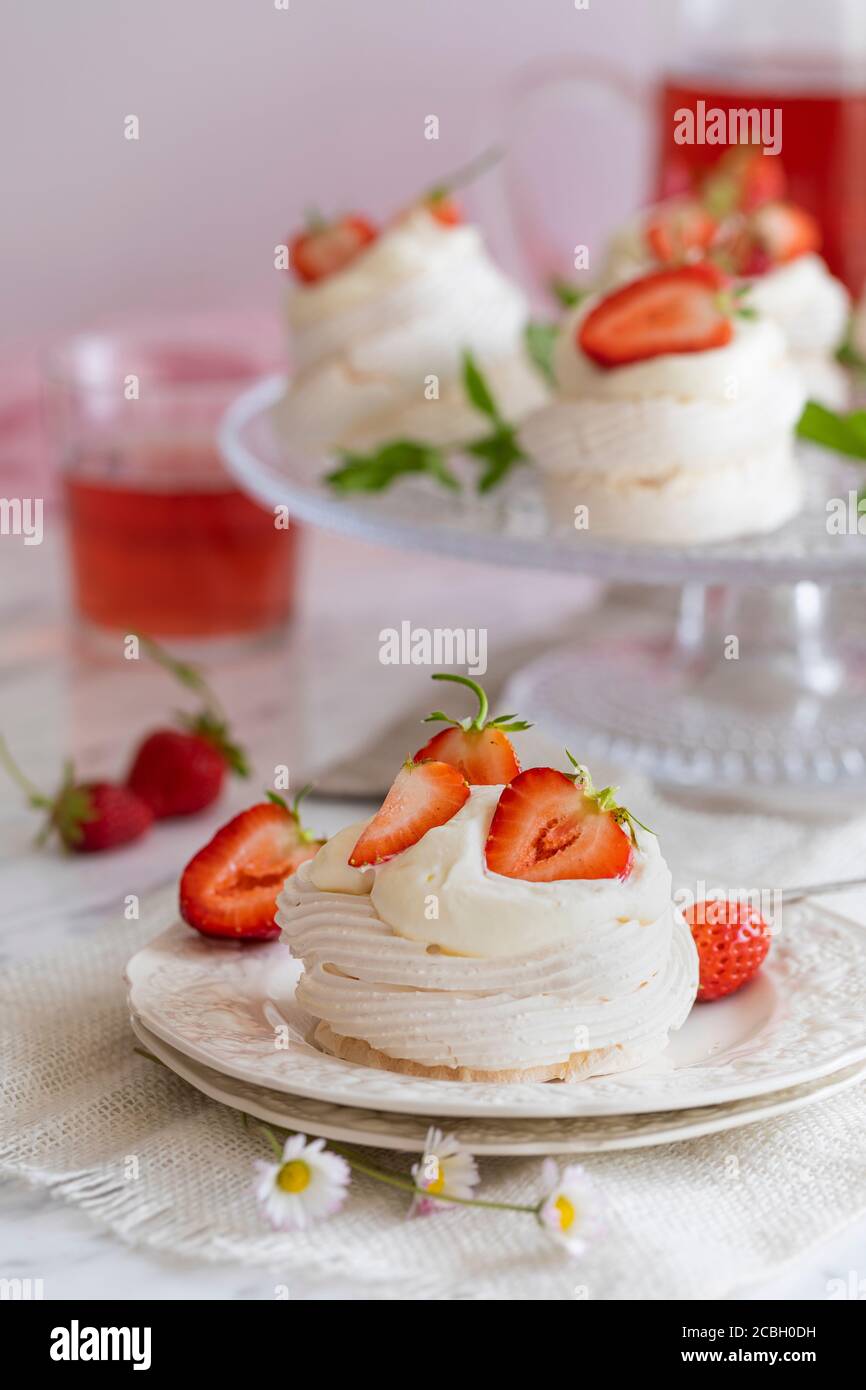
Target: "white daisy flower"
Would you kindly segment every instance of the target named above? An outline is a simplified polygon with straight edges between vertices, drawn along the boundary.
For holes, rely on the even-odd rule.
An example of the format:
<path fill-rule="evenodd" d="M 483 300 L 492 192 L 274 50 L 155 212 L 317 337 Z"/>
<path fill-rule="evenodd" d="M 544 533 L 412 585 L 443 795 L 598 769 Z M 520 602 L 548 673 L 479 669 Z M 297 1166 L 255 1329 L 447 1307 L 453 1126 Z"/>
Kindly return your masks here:
<path fill-rule="evenodd" d="M 542 1165 L 542 1178 L 545 1194 L 538 1212 L 538 1219 L 546 1231 L 573 1256 L 584 1254 L 593 1238 L 600 1234 L 603 1224 L 600 1215 L 600 1199 L 595 1186 L 584 1168 L 575 1164 L 569 1165 L 560 1173 L 554 1158 L 547 1158 Z"/>
<path fill-rule="evenodd" d="M 350 1177 L 350 1168 L 345 1159 L 325 1149 L 325 1140 L 320 1138 L 308 1143 L 306 1135 L 298 1134 L 287 1139 L 279 1162 L 255 1161 L 257 1176 L 254 1187 L 255 1194 L 265 1216 L 276 1230 L 303 1230 L 314 1222 L 334 1214 L 344 1202 Z"/>
<path fill-rule="evenodd" d="M 474 1187 L 480 1179 L 475 1159 L 471 1153 L 461 1145 L 454 1135 L 445 1135 L 438 1128 L 432 1127 L 428 1130 L 422 1159 L 411 1168 L 412 1176 L 416 1186 L 424 1188 L 430 1196 L 415 1196 L 409 1212 L 410 1216 L 429 1214 L 434 1211 L 443 1209 L 448 1203 L 434 1200 L 439 1195 L 471 1199 Z"/>

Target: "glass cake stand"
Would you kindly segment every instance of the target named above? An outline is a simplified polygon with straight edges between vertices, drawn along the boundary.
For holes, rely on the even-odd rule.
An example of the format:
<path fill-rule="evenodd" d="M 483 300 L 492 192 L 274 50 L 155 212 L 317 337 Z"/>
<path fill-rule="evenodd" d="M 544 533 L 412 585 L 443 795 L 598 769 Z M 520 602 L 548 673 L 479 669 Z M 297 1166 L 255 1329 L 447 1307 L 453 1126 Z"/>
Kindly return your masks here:
<path fill-rule="evenodd" d="M 866 788 L 866 615 L 857 586 L 866 583 L 866 533 L 830 534 L 826 500 L 847 497 L 863 483 L 862 470 L 812 448 L 805 456 L 807 502 L 800 516 L 772 535 L 700 546 L 627 544 L 552 529 L 533 470 L 519 469 L 500 490 L 482 499 L 472 490 L 470 466 L 462 493 L 450 494 L 426 479 L 407 478 L 385 493 L 339 498 L 321 480 L 329 460 L 295 456 L 272 427 L 271 409 L 286 388 L 283 377 L 268 377 L 235 400 L 223 420 L 219 443 L 228 466 L 242 486 L 268 506 L 285 505 L 298 520 L 380 544 L 439 553 L 505 566 L 579 573 L 620 584 L 672 586 L 674 602 L 665 610 L 638 603 L 626 614 L 598 610 L 575 645 L 549 653 L 513 674 L 506 700 L 554 733 L 575 741 L 586 754 L 629 762 L 669 785 L 719 789 L 805 787 Z"/>

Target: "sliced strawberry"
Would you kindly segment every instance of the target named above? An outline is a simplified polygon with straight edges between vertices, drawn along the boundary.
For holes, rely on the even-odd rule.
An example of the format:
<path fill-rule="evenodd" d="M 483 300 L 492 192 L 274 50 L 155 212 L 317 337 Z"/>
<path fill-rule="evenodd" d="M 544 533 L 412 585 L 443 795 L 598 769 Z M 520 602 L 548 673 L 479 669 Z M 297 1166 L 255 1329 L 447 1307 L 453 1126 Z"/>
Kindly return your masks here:
<path fill-rule="evenodd" d="M 568 775 L 550 768 L 532 768 L 520 774 L 502 793 L 493 816 L 485 848 L 487 869 L 504 876 L 534 882 L 625 877 L 631 867 L 633 843 L 611 810 L 602 810 L 595 796 Z"/>
<path fill-rule="evenodd" d="M 407 762 L 399 773 L 379 810 L 361 835 L 347 861 L 355 867 L 382 863 L 416 843 L 431 829 L 449 821 L 465 803 L 470 793 L 463 776 L 454 768 L 443 762 Z"/>
<path fill-rule="evenodd" d="M 602 299 L 583 320 L 578 330 L 577 341 L 581 350 L 601 367 L 610 368 L 673 353 L 692 353 L 724 346 L 732 337 L 733 327 L 721 295 L 726 279 L 716 267 L 705 262 L 649 274 L 631 282 Z"/>
<path fill-rule="evenodd" d="M 675 264 L 700 258 L 712 244 L 717 228 L 717 222 L 697 199 L 681 199 L 662 204 L 652 211 L 645 225 L 645 236 L 650 250 L 655 259 L 662 264 Z"/>
<path fill-rule="evenodd" d="M 293 239 L 290 250 L 290 266 L 299 280 L 308 283 L 317 282 L 347 267 L 363 249 L 377 238 L 377 230 L 371 222 L 359 215 L 347 215 L 331 223 L 316 223 L 308 230 Z"/>
<path fill-rule="evenodd" d="M 756 974 L 769 950 L 771 938 L 770 929 L 760 914 L 747 903 L 715 899 L 694 905 L 685 912 L 699 955 L 699 987 L 697 997 L 699 1001 L 709 1001 L 721 998 L 736 991 Z"/>
<path fill-rule="evenodd" d="M 322 843 L 301 826 L 296 803 L 291 809 L 279 796 L 242 812 L 220 829 L 186 866 L 180 882 L 180 914 L 186 922 L 206 936 L 245 940 L 267 940 L 280 935 L 275 921 L 276 899 L 286 878 L 302 863 L 314 856 Z"/>
<path fill-rule="evenodd" d="M 787 203 L 767 203 L 755 211 L 750 220 L 750 228 L 757 243 L 776 264 L 787 263 L 805 254 L 817 252 L 821 245 L 821 231 L 817 220 L 803 208 Z"/>
<path fill-rule="evenodd" d="M 437 710 L 423 722 L 445 722 L 452 726 L 436 735 L 414 755 L 415 763 L 431 760 L 447 763 L 459 771 L 469 785 L 502 785 L 508 783 L 520 773 L 520 767 L 507 733 L 528 729 L 531 725 L 510 715 L 501 715 L 491 720 L 487 719 L 489 705 L 487 695 L 481 686 L 468 678 L 447 673 L 437 673 L 431 679 L 452 682 L 465 686 L 474 692 L 480 704 L 475 717 L 457 721 Z"/>

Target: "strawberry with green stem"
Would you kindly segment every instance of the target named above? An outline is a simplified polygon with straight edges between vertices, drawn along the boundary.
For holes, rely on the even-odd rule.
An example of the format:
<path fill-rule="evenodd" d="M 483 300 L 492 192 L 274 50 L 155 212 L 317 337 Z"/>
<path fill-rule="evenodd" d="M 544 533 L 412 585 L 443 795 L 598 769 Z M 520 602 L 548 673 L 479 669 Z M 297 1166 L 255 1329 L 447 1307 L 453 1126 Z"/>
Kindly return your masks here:
<path fill-rule="evenodd" d="M 489 702 L 484 688 L 470 678 L 448 673 L 435 673 L 432 680 L 451 682 L 464 686 L 474 693 L 478 701 L 478 712 L 461 720 L 454 719 L 441 711 L 432 712 L 423 722 L 443 722 L 450 726 L 437 734 L 414 754 L 414 763 L 430 760 L 445 762 L 459 771 L 469 785 L 502 785 L 511 782 L 520 772 L 520 766 L 507 733 L 525 730 L 533 726 L 509 713 L 488 720 Z"/>
<path fill-rule="evenodd" d="M 625 878 L 631 872 L 635 850 L 639 848 L 636 827 L 652 833 L 616 800 L 616 787 L 595 790 L 589 771 L 565 750 L 574 771 L 568 774 L 548 767 L 535 767 L 521 773 L 503 790 L 492 819 L 485 847 L 485 861 L 489 871 L 512 878 L 533 882 L 552 882 L 573 879 Z"/>
<path fill-rule="evenodd" d="M 46 813 L 46 819 L 35 843 L 42 845 L 55 832 L 65 848 L 76 853 L 98 852 L 118 847 L 136 840 L 148 830 L 153 820 L 152 810 L 129 788 L 104 781 L 79 782 L 75 777 L 72 762 L 66 762 L 60 787 L 53 797 L 46 796 L 27 778 L 14 761 L 4 739 L 0 736 L 0 763 L 24 793 L 30 806 Z"/>
<path fill-rule="evenodd" d="M 422 195 L 420 202 L 443 226 L 452 227 L 462 224 L 462 210 L 453 197 L 454 192 L 471 184 L 502 158 L 503 150 L 499 147 L 494 146 L 487 149 L 429 189 Z"/>
<path fill-rule="evenodd" d="M 137 748 L 126 780 L 127 786 L 149 806 L 157 819 L 194 814 L 212 804 L 221 793 L 227 769 L 244 778 L 249 775 L 246 753 L 231 739 L 227 718 L 217 698 L 198 668 L 173 657 L 150 638 L 140 637 L 141 647 L 184 686 L 198 695 L 202 702 L 202 709 L 195 715 L 180 714 L 181 729 L 161 728 L 148 735 Z"/>

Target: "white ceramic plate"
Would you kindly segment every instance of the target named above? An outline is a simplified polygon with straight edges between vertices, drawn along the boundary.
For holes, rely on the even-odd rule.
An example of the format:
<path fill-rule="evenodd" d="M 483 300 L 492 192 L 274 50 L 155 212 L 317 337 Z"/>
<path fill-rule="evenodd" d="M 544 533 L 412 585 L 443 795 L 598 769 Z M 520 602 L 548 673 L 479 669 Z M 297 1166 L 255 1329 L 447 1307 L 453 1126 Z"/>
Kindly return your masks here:
<path fill-rule="evenodd" d="M 866 1060 L 827 1077 L 762 1097 L 685 1110 L 644 1115 L 541 1119 L 449 1119 L 446 1128 L 477 1155 L 516 1155 L 575 1154 L 633 1149 L 695 1138 L 741 1127 L 795 1111 L 836 1094 L 866 1078 Z M 279 1127 L 343 1142 L 413 1153 L 422 1151 L 428 1127 L 440 1121 L 436 1118 L 346 1107 L 286 1094 L 227 1077 L 187 1057 L 150 1032 L 137 1016 L 131 1015 L 131 1026 L 142 1045 L 183 1079 L 212 1099 Z"/>
<path fill-rule="evenodd" d="M 351 1107 L 428 1116 L 542 1118 L 640 1114 L 703 1107 L 763 1095 L 824 1077 L 866 1059 L 866 933 L 856 923 L 809 903 L 786 913 L 784 934 L 775 940 L 767 963 L 755 981 L 728 999 L 696 1008 L 659 1060 L 631 1072 L 574 1083 L 528 1083 L 507 1085 L 431 1080 L 363 1067 L 324 1054 L 308 1041 L 314 1022 L 294 1004 L 293 992 L 300 966 L 279 941 L 251 947 L 207 940 L 177 921 L 173 905 L 163 900 L 150 909 L 157 936 L 127 964 L 130 1007 L 153 1033 L 187 1056 L 228 1077 L 284 1093 Z"/>

